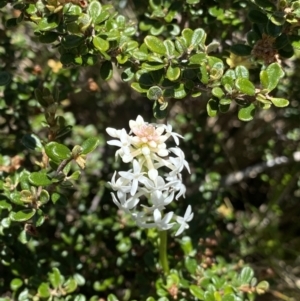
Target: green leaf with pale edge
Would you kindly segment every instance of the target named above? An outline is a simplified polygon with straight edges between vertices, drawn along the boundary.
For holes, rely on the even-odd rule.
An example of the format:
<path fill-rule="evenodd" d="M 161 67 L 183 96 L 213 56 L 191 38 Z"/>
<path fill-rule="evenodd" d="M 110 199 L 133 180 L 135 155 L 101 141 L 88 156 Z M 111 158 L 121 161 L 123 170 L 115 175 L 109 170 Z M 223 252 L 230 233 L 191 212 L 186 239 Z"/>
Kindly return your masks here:
<path fill-rule="evenodd" d="M 66 205 L 68 201 L 68 199 L 62 194 L 55 192 L 51 195 L 51 199 L 53 203 L 53 204 Z"/>
<path fill-rule="evenodd" d="M 39 296 L 43 298 L 47 298 L 50 297 L 50 288 L 48 283 L 43 282 L 43 283 L 40 284 L 38 288 L 38 292 Z"/>
<path fill-rule="evenodd" d="M 207 104 L 207 111 L 209 116 L 211 117 L 215 117 L 217 115 L 218 111 L 218 101 L 214 99 L 210 99 Z"/>
<path fill-rule="evenodd" d="M 272 98 L 268 98 L 273 104 L 274 106 L 279 107 L 285 107 L 289 105 L 289 101 L 287 99 L 281 98 L 276 98 L 270 97 Z"/>
<path fill-rule="evenodd" d="M 252 120 L 255 114 L 256 108 L 254 104 L 251 104 L 248 106 L 240 109 L 238 113 L 238 118 L 243 121 L 248 121 Z"/>
<path fill-rule="evenodd" d="M 26 148 L 37 151 L 41 151 L 43 148 L 42 144 L 40 140 L 36 135 L 32 134 L 25 134 L 22 138 L 21 142 Z"/>
<path fill-rule="evenodd" d="M 260 294 L 258 295 L 266 293 L 269 289 L 269 283 L 266 281 L 262 281 L 258 283 L 256 287 L 256 290 L 257 294 Z"/>
<path fill-rule="evenodd" d="M 67 293 L 71 293 L 75 291 L 77 288 L 77 282 L 72 278 L 68 279 L 64 284 L 64 288 Z"/>
<path fill-rule="evenodd" d="M 19 289 L 23 284 L 23 283 L 22 279 L 18 278 L 15 278 L 11 280 L 10 286 L 11 290 L 15 291 Z"/>
<path fill-rule="evenodd" d="M 223 90 L 219 87 L 215 87 L 212 89 L 212 93 L 215 97 L 219 98 L 223 98 L 221 97 L 225 95 L 224 94 Z"/>
<path fill-rule="evenodd" d="M 30 219 L 35 215 L 36 211 L 36 209 L 32 209 L 34 208 L 30 209 L 24 209 L 17 212 L 10 212 L 9 216 L 12 221 L 22 222 L 26 221 Z"/>
<path fill-rule="evenodd" d="M 283 71 L 278 63 L 272 63 L 272 64 L 268 66 L 266 70 L 261 71 L 260 76 L 260 80 L 263 87 L 263 88 L 268 90 L 268 92 L 269 92 L 276 88 L 278 84 L 280 79 L 284 76 L 284 72 Z"/>
<path fill-rule="evenodd" d="M 108 50 L 109 48 L 109 42 L 107 40 L 100 38 L 102 37 L 96 36 L 93 39 L 93 44 L 96 48 L 97 49 L 100 51 L 104 52 Z"/>
<path fill-rule="evenodd" d="M 250 283 L 251 279 L 254 277 L 254 273 L 253 269 L 252 269 L 249 267 L 244 267 L 241 272 L 240 275 L 240 279 L 242 283 L 242 284 L 246 284 Z"/>
<path fill-rule="evenodd" d="M 112 78 L 113 74 L 113 66 L 111 61 L 107 61 L 103 62 L 100 68 L 100 75 L 102 79 L 106 81 Z"/>
<path fill-rule="evenodd" d="M 99 144 L 99 139 L 94 137 L 91 137 L 89 138 L 83 142 L 81 146 L 82 148 L 81 154 L 87 154 L 95 150 L 96 148 Z"/>
<path fill-rule="evenodd" d="M 51 273 L 49 273 L 49 279 L 51 283 L 54 288 L 58 288 L 62 283 L 63 282 L 63 278 L 58 268 L 53 268 Z"/>
<path fill-rule="evenodd" d="M 194 31 L 191 38 L 191 45 L 190 43 L 189 47 L 193 47 L 193 48 L 199 45 L 200 44 L 204 44 L 205 39 L 206 35 L 205 31 L 203 29 L 199 28 L 195 30 Z"/>
<path fill-rule="evenodd" d="M 180 68 L 175 66 L 176 67 L 174 67 L 170 65 L 167 70 L 166 77 L 171 81 L 176 81 L 180 76 L 181 70 Z"/>
<path fill-rule="evenodd" d="M 3 209 L 1 210 L 5 209 L 10 211 L 12 208 L 11 204 L 5 200 L 1 200 L 0 203 L 0 209 Z"/>
<path fill-rule="evenodd" d="M 240 77 L 248 79 L 249 77 L 249 73 L 248 69 L 244 66 L 240 65 L 242 66 L 238 66 L 235 68 L 235 72 L 236 78 L 240 78 Z"/>
<path fill-rule="evenodd" d="M 157 100 L 162 96 L 163 92 L 161 88 L 157 86 L 152 86 L 147 92 L 147 98 L 151 100 Z"/>
<path fill-rule="evenodd" d="M 174 56 L 175 51 L 175 47 L 174 43 L 170 40 L 166 40 L 162 43 L 165 45 L 166 51 L 167 56 L 170 57 Z"/>
<path fill-rule="evenodd" d="M 71 152 L 69 149 L 69 148 L 62 144 L 60 144 L 56 142 L 49 142 L 45 147 L 45 151 L 48 157 L 54 161 L 54 162 L 58 162 L 62 160 L 69 159 L 71 156 Z"/>
<path fill-rule="evenodd" d="M 91 18 L 93 23 L 95 23 L 96 19 L 100 16 L 102 7 L 100 3 L 101 2 L 95 1 L 91 1 L 93 2 L 90 2 L 88 7 L 87 12 Z"/>
<path fill-rule="evenodd" d="M 153 52 L 161 55 L 165 55 L 167 50 L 163 42 L 158 38 L 157 37 L 148 35 L 148 36 L 145 37 L 144 41 L 149 50 Z"/>
<path fill-rule="evenodd" d="M 205 300 L 204 297 L 204 292 L 199 286 L 195 285 L 191 285 L 189 288 L 190 293 L 199 300 Z"/>
<path fill-rule="evenodd" d="M 252 82 L 245 78 L 238 78 L 235 82 L 236 88 L 242 93 L 246 94 L 250 96 L 254 96 L 255 94 L 255 87 Z"/>
<path fill-rule="evenodd" d="M 34 172 L 29 175 L 28 179 L 30 183 L 36 186 L 47 186 L 51 184 L 52 183 L 51 179 L 47 176 L 46 172 L 42 171 L 38 172 Z"/>

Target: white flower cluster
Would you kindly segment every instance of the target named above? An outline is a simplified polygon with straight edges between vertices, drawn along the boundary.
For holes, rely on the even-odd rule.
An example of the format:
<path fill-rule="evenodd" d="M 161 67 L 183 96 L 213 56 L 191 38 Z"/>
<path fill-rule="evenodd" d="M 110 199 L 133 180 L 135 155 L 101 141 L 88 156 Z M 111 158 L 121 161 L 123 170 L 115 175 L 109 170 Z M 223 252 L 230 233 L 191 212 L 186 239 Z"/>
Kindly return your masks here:
<path fill-rule="evenodd" d="M 156 228 L 161 231 L 170 229 L 177 223 L 179 227 L 175 235 L 181 234 L 188 226 L 188 222 L 192 220 L 193 216 L 190 204 L 187 208 L 183 217 L 175 215 L 172 211 L 166 213 L 165 209 L 175 198 L 177 201 L 180 196 L 185 196 L 186 189 L 182 182 L 181 172 L 184 167 L 190 172 L 188 163 L 185 159 L 183 151 L 178 147 L 167 148 L 165 142 L 171 135 L 178 146 L 179 144 L 179 138 L 183 138 L 179 134 L 172 132 L 172 125 L 154 124 L 146 123 L 140 115 L 136 120 L 130 120 L 129 125 L 131 130 L 128 135 L 125 129 L 119 130 L 112 128 L 105 129 L 109 135 L 117 139 L 106 142 L 110 145 L 114 145 L 120 148 L 116 152 L 116 157 L 120 156 L 124 163 L 132 163 L 132 170 L 118 172 L 118 179 L 115 171 L 110 184 L 115 193 L 112 193 L 114 203 L 121 209 L 130 214 L 136 222 L 138 226 L 145 228 Z M 159 168 L 162 172 L 169 171 L 162 176 L 158 173 Z"/>

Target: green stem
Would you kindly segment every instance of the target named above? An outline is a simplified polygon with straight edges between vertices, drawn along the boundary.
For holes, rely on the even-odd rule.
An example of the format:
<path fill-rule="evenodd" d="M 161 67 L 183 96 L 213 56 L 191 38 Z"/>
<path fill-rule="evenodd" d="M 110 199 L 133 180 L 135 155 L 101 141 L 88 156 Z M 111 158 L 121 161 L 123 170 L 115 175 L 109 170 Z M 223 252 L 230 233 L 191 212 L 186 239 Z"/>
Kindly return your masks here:
<path fill-rule="evenodd" d="M 169 265 L 167 255 L 167 231 L 159 231 L 159 236 L 160 240 L 159 245 L 159 259 L 160 263 L 165 275 L 169 274 Z"/>

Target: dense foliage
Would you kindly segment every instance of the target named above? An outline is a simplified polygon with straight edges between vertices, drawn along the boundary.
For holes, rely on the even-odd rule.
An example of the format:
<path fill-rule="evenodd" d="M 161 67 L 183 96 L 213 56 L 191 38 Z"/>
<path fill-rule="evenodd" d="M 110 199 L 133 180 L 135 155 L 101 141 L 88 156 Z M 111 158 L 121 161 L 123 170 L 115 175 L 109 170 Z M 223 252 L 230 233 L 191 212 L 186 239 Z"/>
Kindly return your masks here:
<path fill-rule="evenodd" d="M 148 0 L 93 1 L 81 0 L 0 0 L 0 138 L 0 301 L 24 300 L 145 300 L 149 301 L 186 300 L 224 301 L 279 300 L 299 300 L 299 199 L 300 195 L 299 152 L 299 93 L 300 1 L 275 0 Z M 172 125 L 174 131 L 183 136 L 180 146 L 190 167 L 191 174 L 184 168 L 182 178 L 186 188 L 186 196 L 170 205 L 175 214 L 182 215 L 190 204 L 194 214 L 189 228 L 174 238 L 175 231 L 166 231 L 169 271 L 161 261 L 162 235 L 155 229 L 142 229 L 112 201 L 110 180 L 116 170 L 127 170 L 122 160 L 115 160 L 115 149 L 106 143 L 110 138 L 104 130 L 108 127 L 129 130 L 128 123 L 139 115 L 149 122 Z"/>

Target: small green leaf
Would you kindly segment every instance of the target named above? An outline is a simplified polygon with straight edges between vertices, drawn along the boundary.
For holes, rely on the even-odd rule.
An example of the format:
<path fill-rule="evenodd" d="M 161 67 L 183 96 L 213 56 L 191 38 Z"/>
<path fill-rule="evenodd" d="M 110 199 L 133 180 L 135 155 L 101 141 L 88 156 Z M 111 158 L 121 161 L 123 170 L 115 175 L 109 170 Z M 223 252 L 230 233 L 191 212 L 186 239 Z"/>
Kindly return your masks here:
<path fill-rule="evenodd" d="M 39 296 L 43 298 L 47 298 L 50 297 L 50 288 L 48 283 L 43 282 L 43 284 L 42 282 L 38 288 L 38 292 Z"/>
<path fill-rule="evenodd" d="M 22 138 L 21 142 L 26 148 L 37 151 L 42 151 L 43 147 L 43 146 L 40 140 L 36 135 L 32 134 L 25 134 Z"/>
<path fill-rule="evenodd" d="M 250 282 L 254 275 L 254 272 L 252 268 L 248 267 L 244 267 L 241 272 L 240 277 L 240 281 L 241 279 L 242 284 L 246 284 L 250 283 Z"/>
<path fill-rule="evenodd" d="M 77 288 L 77 283 L 73 278 L 69 278 L 64 284 L 64 288 L 67 293 L 71 293 L 75 291 Z"/>
<path fill-rule="evenodd" d="M 86 297 L 84 295 L 80 294 L 78 294 L 74 299 L 74 301 L 86 301 Z"/>
<path fill-rule="evenodd" d="M 249 77 L 249 73 L 248 69 L 244 66 L 240 65 L 241 66 L 237 66 L 235 69 L 235 72 L 236 78 L 244 78 L 248 79 Z"/>
<path fill-rule="evenodd" d="M 174 67 L 170 65 L 169 66 L 167 70 L 166 77 L 171 81 L 175 81 L 179 78 L 181 73 L 181 69 L 180 68 L 176 66 Z"/>
<path fill-rule="evenodd" d="M 51 184 L 52 182 L 50 178 L 47 175 L 45 171 L 42 171 L 38 172 L 34 172 L 29 175 L 28 179 L 30 183 L 36 186 L 47 186 Z"/>
<path fill-rule="evenodd" d="M 167 50 L 163 42 L 158 38 L 157 37 L 148 35 L 148 36 L 145 37 L 144 41 L 149 50 L 153 52 L 161 55 L 165 55 Z"/>
<path fill-rule="evenodd" d="M 43 189 L 43 191 L 42 189 L 39 196 L 39 200 L 42 204 L 46 204 L 50 199 L 50 196 L 48 192 L 49 191 L 47 191 Z"/>
<path fill-rule="evenodd" d="M 54 13 L 52 16 L 46 17 L 39 21 L 37 29 L 41 31 L 46 31 L 51 30 L 59 26 L 59 21 L 55 15 Z"/>
<path fill-rule="evenodd" d="M 29 292 L 27 288 L 25 289 L 20 293 L 18 297 L 18 301 L 28 301 L 29 297 L 28 294 L 29 296 Z"/>
<path fill-rule="evenodd" d="M 257 294 L 261 295 L 262 294 L 266 293 L 269 289 L 269 283 L 266 281 L 262 281 L 258 283 L 255 289 L 256 289 Z"/>
<path fill-rule="evenodd" d="M 19 289 L 23 284 L 23 281 L 19 278 L 15 278 L 11 281 L 10 286 L 11 290 L 15 291 Z"/>
<path fill-rule="evenodd" d="M 40 227 L 44 222 L 45 220 L 45 216 L 42 210 L 38 209 L 38 210 L 35 216 L 34 217 L 33 222 L 36 227 Z"/>
<path fill-rule="evenodd" d="M 9 203 L 5 200 L 1 200 L 0 203 L 0 209 L 3 209 L 1 210 L 5 209 L 9 211 L 13 208 L 12 207 L 10 203 Z"/>
<path fill-rule="evenodd" d="M 0 71 L 0 86 L 4 86 L 10 83 L 11 79 L 11 77 L 10 73 L 9 73 L 5 71 Z"/>
<path fill-rule="evenodd" d="M 111 294 L 108 295 L 108 300 L 106 301 L 119 301 L 119 300 L 115 295 Z"/>
<path fill-rule="evenodd" d="M 111 61 L 107 61 L 103 62 L 100 68 L 100 75 L 102 79 L 106 81 L 112 78 L 113 74 L 113 66 Z"/>
<path fill-rule="evenodd" d="M 218 111 L 218 101 L 214 99 L 210 99 L 207 104 L 207 111 L 209 116 L 211 117 L 215 117 L 217 115 Z"/>
<path fill-rule="evenodd" d="M 18 237 L 18 240 L 23 244 L 27 244 L 31 237 L 25 229 L 21 231 Z M 26 299 L 25 299 L 26 301 L 28 300 Z"/>
<path fill-rule="evenodd" d="M 236 294 L 231 293 L 230 294 L 226 294 L 222 297 L 222 301 L 236 301 L 238 300 L 235 295 Z"/>
<path fill-rule="evenodd" d="M 62 144 L 60 144 L 56 142 L 49 142 L 45 147 L 45 151 L 48 157 L 54 161 L 54 162 L 58 162 L 62 160 L 69 159 L 71 156 L 71 152 L 69 149 L 69 148 Z"/>
<path fill-rule="evenodd" d="M 231 45 L 230 51 L 235 54 L 239 56 L 246 56 L 250 55 L 252 51 L 252 47 L 248 46 L 249 45 L 240 44 L 236 44 L 232 46 Z"/>
<path fill-rule="evenodd" d="M 109 48 L 110 46 L 108 41 L 104 39 L 99 36 L 95 36 L 93 39 L 93 44 L 96 48 L 97 49 L 102 52 L 106 52 Z"/>
<path fill-rule="evenodd" d="M 189 65 L 200 65 L 206 58 L 206 54 L 204 53 L 197 53 L 199 54 L 195 54 L 190 57 L 189 61 Z"/>
<path fill-rule="evenodd" d="M 157 86 L 153 86 L 147 91 L 147 95 L 148 99 L 153 100 L 157 100 L 162 96 L 163 92 L 161 88 Z"/>
<path fill-rule="evenodd" d="M 189 46 L 189 48 L 194 48 L 198 46 L 199 44 L 203 44 L 203 46 L 205 41 L 206 35 L 205 31 L 201 28 L 197 28 L 199 29 L 194 30 L 191 38 L 191 42 Z"/>
<path fill-rule="evenodd" d="M 75 273 L 73 276 L 78 286 L 79 285 L 81 286 L 85 284 L 85 279 L 81 274 Z"/>
<path fill-rule="evenodd" d="M 9 228 L 11 224 L 11 219 L 8 217 L 4 218 L 1 220 L 1 226 L 4 228 Z"/>
<path fill-rule="evenodd" d="M 153 114 L 156 119 L 164 119 L 167 115 L 167 110 L 165 109 L 161 109 L 163 108 L 161 107 L 166 105 L 162 105 L 156 100 L 154 101 L 153 110 Z"/>
<path fill-rule="evenodd" d="M 289 105 L 289 101 L 287 99 L 281 98 L 277 98 L 269 97 L 271 98 L 267 98 L 273 103 L 274 106 L 279 107 L 285 107 Z"/>
<path fill-rule="evenodd" d="M 223 90 L 219 87 L 214 87 L 212 90 L 212 94 L 216 97 L 220 99 L 220 97 L 221 99 L 223 95 L 224 97 L 224 93 Z"/>
<path fill-rule="evenodd" d="M 62 283 L 63 282 L 63 278 L 58 268 L 53 268 L 51 273 L 49 273 L 49 279 L 51 283 L 54 288 L 59 288 L 59 287 Z"/>
<path fill-rule="evenodd" d="M 255 94 L 255 87 L 251 81 L 245 78 L 238 78 L 235 82 L 235 84 L 238 90 L 242 93 L 246 94 L 250 96 L 254 96 Z"/>
<path fill-rule="evenodd" d="M 75 35 L 66 35 L 62 40 L 61 42 L 62 46 L 66 49 L 70 49 L 78 47 L 84 40 L 85 39 L 81 36 Z"/>
<path fill-rule="evenodd" d="M 30 219 L 35 215 L 36 211 L 36 209 L 24 209 L 17 212 L 10 212 L 9 216 L 12 221 L 21 222 L 22 222 L 26 221 Z"/>
<path fill-rule="evenodd" d="M 267 92 L 269 92 L 276 88 L 280 79 L 284 76 L 284 72 L 283 71 L 278 63 L 273 63 L 265 70 L 261 71 L 260 76 L 260 80 L 263 87 L 269 91 Z"/>
<path fill-rule="evenodd" d="M 191 294 L 199 300 L 205 300 L 204 297 L 204 292 L 200 287 L 195 285 L 191 285 L 189 288 Z"/>
<path fill-rule="evenodd" d="M 251 104 L 248 106 L 240 109 L 238 113 L 238 118 L 243 121 L 248 121 L 252 120 L 255 114 L 256 108 L 254 104 Z"/>
<path fill-rule="evenodd" d="M 60 205 L 66 205 L 68 201 L 66 197 L 62 194 L 55 192 L 51 195 L 51 199 L 53 203 L 53 204 L 57 204 L 58 203 Z"/>
<path fill-rule="evenodd" d="M 165 64 L 163 63 L 152 62 L 142 63 L 142 68 L 148 71 L 154 71 L 162 69 L 165 67 Z"/>
<path fill-rule="evenodd" d="M 102 7 L 100 3 L 101 2 L 95 1 L 91 1 L 93 2 L 90 2 L 88 7 L 87 12 L 91 18 L 93 23 L 95 23 L 97 18 L 99 17 L 101 13 Z"/>
<path fill-rule="evenodd" d="M 175 52 L 175 47 L 174 43 L 170 40 L 166 40 L 162 43 L 165 45 L 166 51 L 166 55 L 170 58 L 172 58 L 174 56 Z"/>
<path fill-rule="evenodd" d="M 82 148 L 81 154 L 87 154 L 95 150 L 96 148 L 99 144 L 99 139 L 94 137 L 91 137 L 89 138 L 83 142 L 81 146 Z"/>

